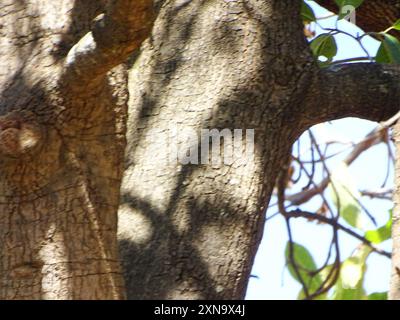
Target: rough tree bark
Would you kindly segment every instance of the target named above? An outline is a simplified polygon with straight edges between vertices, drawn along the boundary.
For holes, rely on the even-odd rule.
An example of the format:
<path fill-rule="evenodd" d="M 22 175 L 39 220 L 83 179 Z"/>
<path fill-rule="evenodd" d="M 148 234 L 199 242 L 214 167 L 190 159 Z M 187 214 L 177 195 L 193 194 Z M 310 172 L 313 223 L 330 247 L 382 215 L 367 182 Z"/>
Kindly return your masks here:
<path fill-rule="evenodd" d="M 265 209 L 281 162 L 288 154 L 292 142 L 313 123 L 352 115 L 378 121 L 398 111 L 400 69 L 388 66 L 354 65 L 320 71 L 314 63 L 303 35 L 299 13 L 300 1 L 262 0 L 169 0 L 157 2 L 160 12 L 153 34 L 141 51 L 129 78 L 130 101 L 127 157 L 119 225 L 119 236 L 130 298 L 243 298 L 251 265 L 260 239 Z M 0 88 L 0 299 L 35 298 L 71 299 L 84 298 L 123 298 L 124 294 L 116 245 L 116 213 L 122 169 L 126 112 L 126 82 L 123 67 L 108 71 L 123 61 L 139 44 L 150 28 L 152 12 L 149 0 L 90 1 L 81 0 L 52 2 L 47 1 L 1 0 L 0 5 Z M 176 124 L 180 130 L 208 128 L 255 129 L 255 158 L 243 165 L 183 165 L 162 161 L 163 143 L 151 141 L 150 131 L 163 133 Z"/>
<path fill-rule="evenodd" d="M 328 70 L 319 70 L 314 62 L 303 34 L 303 27 L 299 17 L 300 1 L 263 0 L 191 0 L 172 0 L 163 2 L 150 39 L 144 45 L 130 74 L 129 86 L 130 94 L 126 163 L 119 216 L 119 237 L 129 298 L 197 298 L 220 299 L 243 298 L 251 267 L 263 229 L 265 210 L 280 167 L 290 151 L 292 142 L 307 128 L 319 122 L 351 116 L 380 121 L 387 118 L 399 110 L 399 87 L 400 71 L 399 67 L 367 64 L 356 64 L 336 67 Z M 168 136 L 172 127 L 176 127 L 178 132 L 211 128 L 222 129 L 255 129 L 255 158 L 245 164 L 219 165 L 191 165 L 165 161 L 168 144 L 162 139 L 155 141 L 154 137 Z"/>
<path fill-rule="evenodd" d="M 0 204 L 0 299 L 119 299 L 125 296 L 116 239 L 117 213 L 125 140 L 125 127 L 127 92 L 123 67 L 108 71 L 125 60 L 128 54 L 137 48 L 150 31 L 152 22 L 152 0 L 112 1 L 106 9 L 105 1 L 49 1 L 1 0 L 0 5 Z M 94 23 L 93 18 L 106 11 L 106 16 L 99 16 Z"/>
<path fill-rule="evenodd" d="M 364 0 L 361 6 L 357 9 L 356 13 L 356 17 L 357 25 L 361 28 L 366 32 L 377 32 L 384 31 L 400 18 L 400 0 Z M 316 2 L 322 6 L 333 12 L 338 12 L 338 7 L 335 0 L 317 0 Z M 399 32 L 392 31 L 397 34 Z"/>
<path fill-rule="evenodd" d="M 394 125 L 394 141 L 396 148 L 395 180 L 394 201 L 393 217 L 392 232 L 393 247 L 392 254 L 392 265 L 391 284 L 389 292 L 389 299 L 394 300 L 400 300 L 400 158 L 400 124 L 399 122 Z"/>

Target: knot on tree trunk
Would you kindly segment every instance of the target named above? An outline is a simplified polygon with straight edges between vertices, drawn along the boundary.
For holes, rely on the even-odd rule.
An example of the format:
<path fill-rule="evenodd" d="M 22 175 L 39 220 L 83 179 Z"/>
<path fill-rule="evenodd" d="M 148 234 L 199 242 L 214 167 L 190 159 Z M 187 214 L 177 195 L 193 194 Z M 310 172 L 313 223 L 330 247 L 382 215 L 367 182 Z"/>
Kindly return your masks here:
<path fill-rule="evenodd" d="M 26 154 L 34 152 L 38 147 L 42 138 L 42 131 L 39 124 L 34 121 L 26 119 L 26 117 L 14 113 L 0 117 L 0 153 L 4 156 L 15 158 L 18 158 Z"/>

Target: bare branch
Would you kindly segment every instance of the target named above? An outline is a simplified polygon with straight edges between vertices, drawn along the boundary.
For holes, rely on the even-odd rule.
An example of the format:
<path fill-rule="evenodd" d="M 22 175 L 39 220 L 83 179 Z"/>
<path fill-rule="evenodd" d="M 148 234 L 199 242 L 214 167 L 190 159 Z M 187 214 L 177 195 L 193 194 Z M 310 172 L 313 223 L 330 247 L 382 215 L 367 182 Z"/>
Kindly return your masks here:
<path fill-rule="evenodd" d="M 355 160 L 365 151 L 371 147 L 382 142 L 382 131 L 387 128 L 385 123 L 377 127 L 370 133 L 360 142 L 356 144 L 350 154 L 343 161 L 346 165 L 350 165 Z M 330 181 L 329 177 L 326 177 L 317 185 L 312 188 L 301 191 L 295 194 L 289 195 L 286 196 L 286 200 L 291 202 L 291 205 L 298 205 L 302 204 L 306 202 L 316 195 L 321 193 L 325 190 L 328 185 Z"/>
<path fill-rule="evenodd" d="M 396 65 L 387 65 L 371 63 L 354 63 L 334 66 L 316 71 L 314 79 L 306 98 L 306 112 L 305 116 L 309 121 L 308 126 L 322 122 L 348 117 L 356 117 L 379 122 L 385 120 L 394 115 L 400 110 L 400 66 Z"/>
<path fill-rule="evenodd" d="M 372 146 L 385 140 L 385 130 L 396 122 L 400 116 L 400 66 L 360 63 L 358 64 L 350 64 L 319 70 L 306 98 L 307 110 L 305 117 L 309 120 L 309 126 L 317 123 L 350 116 L 379 121 L 391 117 L 390 119 L 382 123 L 355 146 L 351 153 L 343 160 L 348 166 L 363 152 Z M 329 178 L 325 178 L 321 183 L 314 187 L 286 197 L 286 200 L 290 201 L 292 205 L 299 205 L 306 202 L 317 194 L 321 194 L 329 184 Z"/>
<path fill-rule="evenodd" d="M 394 189 L 388 188 L 382 188 L 384 189 L 372 190 L 364 190 L 360 191 L 361 195 L 363 196 L 367 196 L 371 198 L 381 199 L 386 200 L 392 200 L 393 190 Z"/>
<path fill-rule="evenodd" d="M 321 215 L 316 214 L 300 210 L 294 210 L 286 213 L 286 217 L 293 218 L 297 218 L 302 217 L 311 220 L 319 221 L 328 224 L 337 228 L 337 229 L 342 231 L 361 241 L 363 243 L 367 245 L 375 252 L 381 255 L 385 256 L 389 258 L 391 257 L 391 253 L 381 249 L 375 246 L 368 240 L 362 236 L 358 234 L 352 230 L 342 225 L 334 219 L 328 218 Z"/>
<path fill-rule="evenodd" d="M 87 34 L 70 50 L 65 61 L 63 81 L 72 86 L 77 83 L 74 87 L 83 88 L 89 83 L 95 83 L 100 79 L 113 67 L 121 63 L 149 36 L 153 23 L 154 17 L 153 0 L 114 0 L 110 5 L 106 14 L 102 14 L 96 18 L 93 24 L 92 31 Z"/>

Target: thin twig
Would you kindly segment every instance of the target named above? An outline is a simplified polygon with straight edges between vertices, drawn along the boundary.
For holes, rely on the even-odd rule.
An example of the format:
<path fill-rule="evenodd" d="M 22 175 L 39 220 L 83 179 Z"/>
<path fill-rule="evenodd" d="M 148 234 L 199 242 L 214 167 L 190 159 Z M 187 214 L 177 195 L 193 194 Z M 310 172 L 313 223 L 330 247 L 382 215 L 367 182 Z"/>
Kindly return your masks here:
<path fill-rule="evenodd" d="M 391 253 L 379 248 L 375 246 L 368 240 L 364 237 L 355 232 L 349 228 L 346 227 L 341 224 L 333 219 L 325 217 L 321 215 L 297 209 L 287 212 L 287 216 L 291 217 L 296 218 L 302 217 L 311 220 L 316 220 L 327 224 L 332 226 L 336 226 L 340 230 L 346 233 L 359 240 L 370 247 L 373 251 L 381 255 L 391 258 Z"/>

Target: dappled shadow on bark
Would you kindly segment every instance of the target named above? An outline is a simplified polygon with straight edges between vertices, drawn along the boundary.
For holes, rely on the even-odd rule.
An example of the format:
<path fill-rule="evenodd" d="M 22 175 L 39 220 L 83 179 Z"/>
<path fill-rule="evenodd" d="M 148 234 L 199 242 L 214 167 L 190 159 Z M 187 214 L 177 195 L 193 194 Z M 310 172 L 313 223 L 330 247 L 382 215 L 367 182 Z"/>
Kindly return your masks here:
<path fill-rule="evenodd" d="M 132 124 L 137 119 L 132 119 L 132 114 L 130 120 L 131 126 L 139 126 L 145 129 L 136 132 L 138 141 L 147 131 L 148 123 L 154 111 L 158 106 L 158 102 L 152 97 L 152 93 L 162 92 L 173 80 L 172 78 L 184 61 L 183 60 L 184 47 L 190 39 L 198 16 L 198 12 L 206 0 L 200 0 L 196 1 L 189 0 L 179 3 L 163 17 L 163 23 L 159 27 L 162 34 L 161 38 L 166 41 L 158 45 L 158 49 L 168 53 L 169 59 L 156 59 L 155 63 L 151 65 L 151 73 L 158 74 L 157 81 L 149 81 L 145 83 L 146 89 L 140 97 L 142 106 L 136 116 L 140 120 L 140 124 Z M 175 16 L 181 13 L 179 11 L 188 9 L 190 13 L 188 16 L 182 15 L 186 20 L 181 22 L 177 25 L 174 21 Z M 140 56 L 140 49 L 132 54 L 128 60 L 128 66 L 132 67 Z M 158 12 L 167 0 L 160 0 L 154 4 Z M 128 146 L 126 154 L 133 154 L 135 150 L 135 146 Z M 154 46 L 153 37 L 150 36 L 147 45 Z M 171 42 L 173 45 L 167 48 L 166 45 Z M 130 165 L 128 157 L 126 165 Z"/>
<path fill-rule="evenodd" d="M 145 45 L 142 49 L 141 58 L 133 71 L 132 98 L 126 158 L 126 177 L 130 182 L 122 186 L 121 217 L 124 224 L 129 224 L 129 215 L 133 220 L 138 216 L 150 224 L 151 236 L 145 239 L 135 239 L 135 230 L 141 228 L 137 221 L 127 226 L 120 238 L 120 251 L 123 259 L 129 298 L 133 299 L 186 297 L 215 299 L 243 298 L 255 253 L 262 234 L 264 212 L 279 168 L 301 130 L 297 120 L 300 110 L 303 68 L 293 68 L 294 58 L 288 53 L 284 54 L 273 45 L 284 41 L 277 24 L 269 19 L 278 10 L 283 11 L 290 6 L 287 2 L 272 7 L 263 2 L 251 1 L 256 8 L 243 8 L 243 2 L 212 2 L 192 1 L 191 5 L 199 9 L 190 13 L 181 10 L 177 16 L 172 4 L 164 20 L 156 25 L 151 46 Z M 236 165 L 214 168 L 209 165 L 159 165 L 155 156 L 148 155 L 147 135 L 151 129 L 168 130 L 168 125 L 176 122 L 197 132 L 201 129 L 255 129 L 255 161 L 244 168 Z M 301 32 L 293 41 L 294 46 L 307 46 Z M 181 32 L 180 28 L 201 30 L 201 35 Z M 297 22 L 285 28 L 290 32 L 299 28 Z M 232 14 L 226 14 L 228 4 Z M 258 9 L 261 15 L 253 15 Z M 171 29 L 162 28 L 164 24 Z M 197 15 L 193 20 L 193 12 Z"/>
<path fill-rule="evenodd" d="M 93 19 L 98 15 L 104 12 L 106 8 L 106 4 L 107 0 L 88 1 L 86 0 L 75 0 L 73 8 L 71 14 L 71 20 L 69 24 L 67 29 L 62 34 L 60 39 L 51 54 L 57 59 L 64 58 L 73 45 L 87 33 L 90 31 Z"/>
<path fill-rule="evenodd" d="M 212 179 L 207 183 L 202 175 L 208 165 L 184 165 L 174 182 L 175 188 L 169 196 L 169 206 L 164 210 L 156 209 L 151 201 L 135 195 L 135 189 L 122 194 L 121 203 L 128 206 L 150 224 L 151 236 L 144 243 L 132 241 L 127 237 L 121 238 L 119 242 L 127 287 L 127 295 L 129 299 L 172 299 L 171 292 L 177 293 L 177 287 L 187 287 L 188 293 L 183 288 L 177 297 L 193 296 L 210 299 L 243 298 L 251 267 L 262 233 L 264 212 L 255 208 L 262 208 L 268 200 L 267 195 L 271 190 L 264 189 L 267 184 L 266 178 L 273 179 L 277 172 L 276 165 L 283 159 L 282 152 L 276 149 L 274 158 L 264 158 L 256 173 L 251 173 L 254 177 L 254 183 L 264 182 L 264 188 L 257 191 L 260 195 L 253 212 L 248 212 L 244 205 L 239 205 L 240 199 L 235 197 L 240 193 L 239 185 L 229 199 L 214 198 L 202 193 L 216 192 L 223 193 L 223 186 L 215 187 Z M 239 235 L 247 229 L 252 234 L 250 244 L 239 254 L 246 263 L 245 267 L 232 273 L 232 284 L 236 279 L 236 272 L 242 274 L 241 284 L 235 287 L 228 284 L 223 290 L 215 279 L 215 275 L 210 274 L 210 262 L 197 247 L 198 243 L 208 241 L 203 237 L 217 237 L 224 234 L 222 246 L 227 248 L 226 254 L 230 254 L 228 248 L 235 245 L 235 241 L 226 236 L 227 231 L 236 230 Z M 244 106 L 241 100 L 260 102 L 251 92 L 239 91 L 229 100 L 224 100 L 219 103 L 217 120 L 202 123 L 202 128 L 215 128 L 221 130 L 225 128 L 241 128 L 246 122 L 255 124 L 259 140 L 256 141 L 255 152 L 265 154 L 267 146 L 274 149 L 269 139 L 287 142 L 286 147 L 287 153 L 290 147 L 292 137 L 267 137 L 268 124 L 255 113 L 251 105 Z M 185 211 L 189 217 L 189 227 L 183 232 L 178 229 L 175 213 L 182 210 L 182 201 L 184 201 Z M 196 180 L 202 187 L 199 195 L 187 190 L 187 185 Z M 221 254 L 219 247 L 214 248 L 210 247 L 210 253 L 215 250 L 217 256 Z M 131 224 L 132 232 L 141 225 Z M 212 228 L 211 234 L 206 232 L 207 228 Z M 137 164 L 128 161 L 128 166 Z M 140 180 L 136 185 L 140 188 Z M 192 296 L 190 290 L 194 291 Z"/>
<path fill-rule="evenodd" d="M 69 91 L 59 83 L 60 68 L 56 60 L 66 55 L 66 51 L 57 51 L 62 37 L 67 51 L 90 27 L 91 20 L 98 11 L 99 3 L 89 1 L 75 1 L 70 24 L 66 23 L 59 29 L 50 29 L 59 22 L 56 17 L 66 18 L 72 12 L 57 10 L 73 3 L 68 1 L 49 3 L 20 0 L 12 6 L 20 6 L 9 14 L 16 22 L 0 29 L 10 41 L 3 58 L 9 59 L 9 63 L 0 75 L 0 109 L 1 131 L 20 129 L 24 125 L 32 123 L 40 128 L 40 147 L 29 153 L 12 157 L 4 154 L 3 139 L 0 160 L 0 256 L 1 298 L 51 299 L 116 297 L 110 288 L 113 284 L 109 277 L 119 277 L 119 262 L 116 256 L 116 213 L 124 143 L 122 135 L 124 122 L 117 119 L 126 116 L 126 81 L 122 68 L 114 69 L 96 93 L 90 92 L 80 95 Z M 44 28 L 43 17 L 47 15 L 49 29 Z M 19 121 L 6 122 L 11 115 Z M 105 178 L 100 173 L 100 168 L 108 172 Z M 56 10 L 46 12 L 49 7 Z M 37 12 L 39 6 L 43 11 Z"/>
<path fill-rule="evenodd" d="M 127 294 L 129 299 L 165 299 L 169 297 L 170 290 L 178 283 L 194 283 L 198 290 L 209 292 L 209 299 L 215 299 L 219 297 L 215 290 L 214 283 L 208 273 L 207 265 L 203 260 L 196 248 L 192 245 L 196 232 L 188 232 L 183 235 L 176 230 L 176 227 L 167 214 L 159 212 L 143 200 L 125 194 L 122 196 L 124 203 L 128 203 L 131 208 L 140 212 L 152 224 L 153 234 L 148 240 L 145 246 L 139 245 L 126 239 L 120 241 L 120 251 L 124 258 L 123 263 L 125 275 L 125 279 L 129 284 Z M 151 296 L 146 296 L 149 289 L 153 292 Z M 154 277 L 150 282 L 148 277 Z M 196 210 L 194 203 L 191 207 Z M 141 261 L 139 266 L 136 262 Z M 196 227 L 202 228 L 198 224 Z M 186 272 L 190 270 L 189 274 Z"/>
<path fill-rule="evenodd" d="M 240 228 L 246 224 L 248 217 L 236 207 L 232 207 L 228 204 L 209 200 L 207 198 L 199 199 L 199 195 L 187 193 L 185 181 L 189 181 L 205 166 L 191 165 L 185 165 L 178 176 L 175 189 L 170 197 L 169 205 L 165 211 L 161 211 L 145 199 L 134 195 L 135 190 L 122 194 L 121 202 L 140 215 L 150 231 L 144 242 L 136 242 L 126 237 L 120 238 L 119 243 L 126 283 L 128 299 L 155 299 L 188 298 L 226 299 L 228 297 L 242 297 L 247 281 L 245 276 L 239 294 L 231 284 L 223 288 L 216 282 L 215 275 L 210 274 L 210 261 L 199 250 L 198 245 L 202 242 L 214 242 L 206 237 L 213 238 L 233 230 L 232 226 Z M 179 228 L 174 214 L 181 199 L 186 197 L 185 210 L 189 216 L 188 228 L 183 233 Z M 249 256 L 254 256 L 257 249 L 257 244 L 261 237 L 261 230 L 255 233 L 256 241 L 241 254 L 245 259 Z M 217 246 L 213 248 L 210 246 L 209 254 L 219 255 L 221 248 Z M 134 233 L 135 228 L 143 228 L 143 225 L 129 225 Z M 215 234 L 211 234 L 206 231 L 208 227 L 213 227 Z M 248 270 L 238 270 L 249 274 L 251 266 L 247 266 Z M 236 279 L 236 273 L 232 273 L 232 284 Z M 221 243 L 225 248 L 235 244 Z M 263 214 L 259 214 L 259 219 L 262 220 Z M 221 269 L 228 266 L 220 265 Z M 229 240 L 223 235 L 222 239 Z"/>

